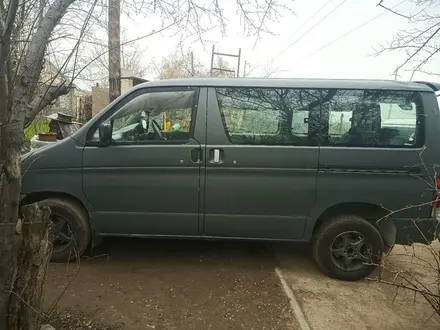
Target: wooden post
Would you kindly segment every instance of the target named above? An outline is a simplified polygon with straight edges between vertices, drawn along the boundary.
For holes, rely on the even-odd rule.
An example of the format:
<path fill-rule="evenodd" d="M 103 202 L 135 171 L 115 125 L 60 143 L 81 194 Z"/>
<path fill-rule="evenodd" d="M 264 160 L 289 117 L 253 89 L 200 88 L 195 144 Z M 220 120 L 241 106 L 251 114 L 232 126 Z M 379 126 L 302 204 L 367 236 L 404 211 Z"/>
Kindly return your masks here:
<path fill-rule="evenodd" d="M 213 45 L 212 48 L 211 60 L 210 73 L 211 78 L 213 75 L 214 58 L 215 50 L 215 45 Z"/>
<path fill-rule="evenodd" d="M 111 102 L 121 95 L 121 56 L 120 27 L 120 0 L 109 0 L 108 17 L 108 36 L 109 58 L 109 101 Z"/>
<path fill-rule="evenodd" d="M 190 53 L 191 59 L 190 57 L 191 63 L 191 74 L 193 78 L 195 75 L 194 59 L 194 53 L 192 52 Z"/>
<path fill-rule="evenodd" d="M 23 329 L 32 330 L 40 330 L 42 319 L 43 285 L 45 280 L 47 268 L 49 263 L 53 248 L 54 231 L 52 222 L 50 218 L 50 208 L 46 207 L 39 208 L 37 203 L 22 207 L 22 211 L 23 217 L 21 230 L 22 236 L 21 244 L 18 255 L 18 271 L 10 295 L 8 307 L 9 315 L 9 330 L 19 330 Z"/>
<path fill-rule="evenodd" d="M 239 48 L 238 59 L 237 73 L 236 75 L 237 79 L 240 75 L 240 70 L 241 54 L 241 48 Z"/>

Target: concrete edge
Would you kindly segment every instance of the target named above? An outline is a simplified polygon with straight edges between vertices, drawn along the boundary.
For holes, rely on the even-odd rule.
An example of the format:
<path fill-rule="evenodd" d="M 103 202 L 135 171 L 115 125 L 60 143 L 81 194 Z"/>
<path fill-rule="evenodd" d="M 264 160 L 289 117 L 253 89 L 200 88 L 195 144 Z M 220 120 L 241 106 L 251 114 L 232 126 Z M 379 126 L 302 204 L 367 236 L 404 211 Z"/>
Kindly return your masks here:
<path fill-rule="evenodd" d="M 311 328 L 302 310 L 300 305 L 297 300 L 293 291 L 287 283 L 284 278 L 281 270 L 277 267 L 276 266 L 275 271 L 275 272 L 279 278 L 282 285 L 283 290 L 287 296 L 289 300 L 291 309 L 298 323 L 301 330 L 311 330 Z"/>

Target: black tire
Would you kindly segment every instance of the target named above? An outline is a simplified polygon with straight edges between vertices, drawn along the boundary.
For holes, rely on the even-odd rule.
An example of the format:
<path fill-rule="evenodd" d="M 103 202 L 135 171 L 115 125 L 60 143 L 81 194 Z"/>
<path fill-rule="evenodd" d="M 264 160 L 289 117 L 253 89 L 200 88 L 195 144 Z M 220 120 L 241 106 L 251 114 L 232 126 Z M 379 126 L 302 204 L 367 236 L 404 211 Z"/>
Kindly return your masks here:
<path fill-rule="evenodd" d="M 340 215 L 334 217 L 327 222 L 323 223 L 314 235 L 313 240 L 313 256 L 316 262 L 323 272 L 330 277 L 341 280 L 350 281 L 355 281 L 370 275 L 380 261 L 384 250 L 384 242 L 378 230 L 370 223 L 361 217 L 354 215 Z M 363 253 L 356 253 L 352 247 L 356 244 L 352 243 L 350 235 L 354 235 L 359 238 L 358 242 L 365 241 L 362 244 Z M 335 248 L 336 240 L 344 241 L 345 236 L 350 237 L 348 238 L 350 252 L 345 247 Z M 364 258 L 368 255 L 368 261 L 357 259 L 360 254 Z M 335 251 L 337 251 L 344 256 L 335 255 Z M 342 247 L 348 244 L 341 243 Z M 350 262 L 348 266 L 345 261 Z M 352 262 L 357 262 L 351 266 Z M 353 269 L 348 269 L 349 265 Z"/>
<path fill-rule="evenodd" d="M 51 261 L 58 262 L 66 262 L 81 256 L 88 246 L 91 240 L 92 233 L 88 219 L 88 213 L 79 203 L 63 198 L 49 198 L 38 202 L 38 205 L 51 207 L 51 217 L 55 224 L 60 219 L 66 222 L 65 227 L 70 240 L 65 240 L 66 244 L 61 245 L 57 247 L 59 240 L 55 237 L 54 244 L 54 249 L 52 254 Z M 57 232 L 57 227 L 54 231 Z"/>

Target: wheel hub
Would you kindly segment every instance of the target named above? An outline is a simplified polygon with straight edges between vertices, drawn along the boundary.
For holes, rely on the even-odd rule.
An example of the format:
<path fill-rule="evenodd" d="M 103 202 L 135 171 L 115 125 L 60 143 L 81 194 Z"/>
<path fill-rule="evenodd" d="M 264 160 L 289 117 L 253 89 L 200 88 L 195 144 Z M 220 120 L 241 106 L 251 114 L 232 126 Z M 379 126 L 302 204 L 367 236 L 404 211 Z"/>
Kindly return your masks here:
<path fill-rule="evenodd" d="M 52 213 L 51 216 L 54 226 L 54 234 L 53 247 L 54 251 L 58 251 L 66 249 L 68 247 L 72 244 L 74 237 L 68 220 L 60 214 Z"/>
<path fill-rule="evenodd" d="M 331 257 L 334 264 L 339 268 L 345 271 L 355 271 L 360 269 L 367 263 L 371 263 L 371 245 L 367 241 L 365 237 L 362 233 L 354 231 L 350 231 L 348 232 L 343 232 L 336 237 L 330 247 Z"/>

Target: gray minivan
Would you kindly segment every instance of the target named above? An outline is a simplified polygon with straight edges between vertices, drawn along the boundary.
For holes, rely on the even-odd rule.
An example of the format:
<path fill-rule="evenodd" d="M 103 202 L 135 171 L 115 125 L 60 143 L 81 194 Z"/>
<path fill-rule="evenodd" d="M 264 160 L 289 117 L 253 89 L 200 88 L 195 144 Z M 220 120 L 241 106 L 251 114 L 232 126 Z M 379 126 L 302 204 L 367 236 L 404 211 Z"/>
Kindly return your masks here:
<path fill-rule="evenodd" d="M 331 277 L 346 280 L 354 280 L 367 276 L 385 253 L 395 244 L 429 243 L 436 238 L 440 215 L 436 195 L 440 182 L 435 176 L 434 165 L 440 163 L 440 127 L 439 108 L 434 91 L 436 84 L 362 80 L 201 78 L 157 81 L 139 85 L 113 102 L 69 138 L 22 156 L 22 204 L 37 202 L 51 207 L 56 231 L 53 260 L 64 261 L 84 252 L 94 239 L 106 236 L 198 238 L 312 242 L 314 257 L 320 268 Z"/>

